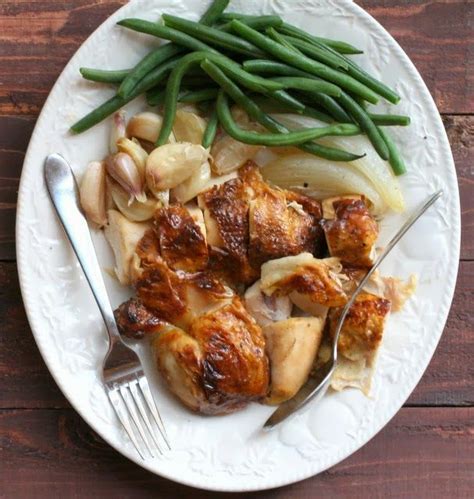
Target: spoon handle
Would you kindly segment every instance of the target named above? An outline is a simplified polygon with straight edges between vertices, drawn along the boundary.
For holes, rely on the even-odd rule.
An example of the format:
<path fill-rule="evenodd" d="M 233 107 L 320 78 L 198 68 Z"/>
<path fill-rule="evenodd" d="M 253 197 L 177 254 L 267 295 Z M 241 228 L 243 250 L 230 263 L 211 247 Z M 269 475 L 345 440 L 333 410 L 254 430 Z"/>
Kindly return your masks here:
<path fill-rule="evenodd" d="M 118 331 L 93 244 L 87 222 L 80 208 L 77 184 L 70 166 L 63 157 L 58 154 L 53 154 L 47 157 L 44 167 L 44 177 L 49 194 L 60 221 L 83 270 L 105 323 L 110 340 L 110 345 L 121 338 Z"/>

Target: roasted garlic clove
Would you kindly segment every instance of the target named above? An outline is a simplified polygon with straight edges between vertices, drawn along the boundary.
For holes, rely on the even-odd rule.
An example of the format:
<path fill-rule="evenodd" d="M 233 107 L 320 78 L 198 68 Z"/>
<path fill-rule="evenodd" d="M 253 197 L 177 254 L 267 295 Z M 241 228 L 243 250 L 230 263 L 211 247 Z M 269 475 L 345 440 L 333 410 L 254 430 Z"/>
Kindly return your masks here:
<path fill-rule="evenodd" d="M 105 163 L 108 174 L 123 187 L 130 196 L 130 203 L 135 198 L 139 201 L 143 202 L 147 199 L 143 189 L 144 186 L 140 174 L 139 170 L 132 158 L 132 157 L 125 153 L 120 152 L 115 155 L 106 158 Z"/>
<path fill-rule="evenodd" d="M 80 202 L 83 209 L 88 220 L 101 227 L 107 223 L 105 189 L 105 180 L 106 174 L 103 162 L 91 162 L 88 166 L 82 180 L 80 188 Z"/>
<path fill-rule="evenodd" d="M 127 128 L 127 136 L 132 137 L 149 142 L 153 144 L 157 141 L 162 125 L 163 120 L 161 116 L 155 113 L 149 112 L 142 112 L 132 117 L 129 122 Z M 170 135 L 169 142 L 175 142 L 174 135 Z"/>
<path fill-rule="evenodd" d="M 109 150 L 112 155 L 118 152 L 117 143 L 121 138 L 126 137 L 126 114 L 124 110 L 121 110 L 114 114 L 112 121 L 112 125 L 110 135 Z"/>
<path fill-rule="evenodd" d="M 218 175 L 223 175 L 229 173 L 238 169 L 247 161 L 254 158 L 254 157 L 262 148 L 262 146 L 249 145 L 235 140 L 229 136 L 225 135 L 214 143 L 211 150 L 211 155 L 213 159 L 212 164 L 212 171 Z"/>
<path fill-rule="evenodd" d="M 128 154 L 132 158 L 136 165 L 140 174 L 141 179 L 143 183 L 145 182 L 146 166 L 146 162 L 148 157 L 148 153 L 143 148 L 138 140 L 135 138 L 129 139 L 124 137 L 117 140 L 117 147 L 119 151 Z"/>
<path fill-rule="evenodd" d="M 202 140 L 207 124 L 204 119 L 195 113 L 186 111 L 181 109 L 177 111 L 173 127 L 173 130 L 175 138 L 178 142 L 186 142 L 194 144 L 201 144 Z"/>
<path fill-rule="evenodd" d="M 194 173 L 186 180 L 173 189 L 171 193 L 172 197 L 177 201 L 184 204 L 194 198 L 203 191 L 207 189 L 211 178 L 211 168 L 209 162 L 207 161 L 200 166 L 198 170 Z"/>
<path fill-rule="evenodd" d="M 153 197 L 149 197 L 145 202 L 140 202 L 134 199 L 130 204 L 130 195 L 116 182 L 108 177 L 107 182 L 107 190 L 110 194 L 118 210 L 130 221 L 141 222 L 146 221 L 151 219 L 158 208 L 162 206 L 162 203 Z"/>
<path fill-rule="evenodd" d="M 197 145 L 186 143 L 178 143 L 164 145 L 157 148 L 150 154 L 147 161 L 146 172 L 147 184 L 152 193 L 173 188 L 193 175 L 208 158 L 208 152 L 201 145 Z"/>

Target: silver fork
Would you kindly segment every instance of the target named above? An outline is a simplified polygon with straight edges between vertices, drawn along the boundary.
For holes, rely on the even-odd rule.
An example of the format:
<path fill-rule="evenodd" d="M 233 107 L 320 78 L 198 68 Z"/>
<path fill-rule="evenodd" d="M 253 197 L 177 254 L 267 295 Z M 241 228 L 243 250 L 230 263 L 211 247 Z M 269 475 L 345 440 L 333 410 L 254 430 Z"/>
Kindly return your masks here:
<path fill-rule="evenodd" d="M 52 154 L 45 160 L 44 175 L 48 191 L 62 225 L 83 270 L 104 321 L 109 338 L 109 346 L 103 364 L 103 380 L 108 397 L 118 417 L 142 459 L 145 459 L 144 447 L 151 457 L 155 457 L 154 447 L 162 454 L 160 440 L 155 428 L 157 427 L 166 446 L 170 449 L 168 438 L 139 359 L 136 353 L 122 341 L 118 330 L 102 276 L 86 220 L 80 208 L 77 184 L 69 164 L 59 154 Z"/>

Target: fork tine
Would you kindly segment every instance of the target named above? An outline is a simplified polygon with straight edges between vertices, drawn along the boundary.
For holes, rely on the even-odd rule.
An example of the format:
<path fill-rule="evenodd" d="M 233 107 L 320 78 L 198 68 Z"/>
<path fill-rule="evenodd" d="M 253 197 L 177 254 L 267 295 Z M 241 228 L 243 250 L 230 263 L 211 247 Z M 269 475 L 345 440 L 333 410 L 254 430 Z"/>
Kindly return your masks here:
<path fill-rule="evenodd" d="M 129 383 L 129 387 L 133 398 L 138 408 L 144 422 L 153 440 L 158 451 L 162 454 L 162 451 L 155 432 L 148 417 L 146 409 L 143 403 L 143 397 L 139 391 L 137 387 L 138 381 L 134 380 Z"/>
<path fill-rule="evenodd" d="M 156 423 L 167 446 L 170 451 L 171 448 L 165 428 L 158 410 L 156 407 L 153 397 L 150 390 L 146 379 L 143 375 L 138 378 L 138 384 Z"/>
<path fill-rule="evenodd" d="M 148 451 L 152 458 L 154 458 L 154 455 L 150 445 L 149 445 L 147 436 L 140 420 L 133 398 L 131 398 L 131 394 L 127 388 L 127 384 L 120 386 L 119 391 L 126 406 L 132 419 L 135 424 L 142 439 Z"/>
<path fill-rule="evenodd" d="M 114 388 L 112 389 L 107 389 L 107 393 L 109 398 L 118 418 L 123 426 L 141 458 L 145 461 L 145 458 L 139 446 L 134 433 L 131 427 L 127 411 L 123 408 L 122 400 L 118 393 L 118 389 Z"/>

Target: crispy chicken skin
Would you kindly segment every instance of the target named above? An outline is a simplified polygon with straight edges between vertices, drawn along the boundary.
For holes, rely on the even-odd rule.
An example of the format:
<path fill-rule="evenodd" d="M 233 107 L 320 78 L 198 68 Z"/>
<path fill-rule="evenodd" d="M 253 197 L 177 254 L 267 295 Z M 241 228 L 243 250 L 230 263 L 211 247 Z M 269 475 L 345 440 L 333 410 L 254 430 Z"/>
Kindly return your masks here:
<path fill-rule="evenodd" d="M 260 267 L 266 261 L 307 251 L 319 253 L 324 239 L 320 225 L 321 209 L 319 202 L 310 199 L 305 196 L 275 188 L 264 182 L 255 163 L 250 161 L 239 170 L 239 177 L 209 190 L 199 196 L 199 205 L 203 209 L 208 242 L 211 248 L 211 269 L 225 273 L 233 283 L 251 284 L 258 278 Z"/>
<path fill-rule="evenodd" d="M 211 259 L 210 266 L 215 270 L 231 274 L 234 280 L 245 283 L 250 283 L 258 279 L 258 273 L 250 265 L 248 257 L 249 230 L 248 217 L 248 201 L 245 183 L 240 179 L 233 179 L 221 185 L 215 186 L 198 197 L 199 205 L 204 212 L 208 243 L 211 247 Z"/>
<path fill-rule="evenodd" d="M 205 269 L 208 263 L 208 250 L 205 236 L 199 226 L 193 218 L 190 212 L 183 206 L 179 204 L 174 204 L 167 207 L 158 209 L 155 215 L 155 230 L 158 236 L 160 245 L 161 255 L 168 265 L 175 270 L 182 270 L 188 272 L 195 272 Z"/>
<path fill-rule="evenodd" d="M 194 321 L 188 332 L 172 328 L 167 332 L 156 335 L 153 340 L 153 346 L 159 369 L 167 380 L 172 391 L 191 409 L 207 414 L 224 414 L 241 408 L 251 401 L 260 399 L 266 395 L 269 382 L 269 371 L 268 360 L 264 352 L 265 345 L 264 338 L 261 330 L 245 310 L 239 298 L 235 297 L 231 302 L 218 309 L 203 315 Z"/>
<path fill-rule="evenodd" d="M 265 263 L 262 267 L 261 284 L 262 291 L 269 295 L 289 295 L 294 292 L 307 296 L 313 302 L 328 307 L 338 307 L 346 304 L 347 298 L 338 275 L 341 269 L 338 259 L 333 258 L 323 259 L 316 259 L 309 253 L 303 253 L 299 255 L 287 257 Z"/>
<path fill-rule="evenodd" d="M 256 165 L 252 162 L 248 162 L 239 172 L 240 178 L 244 181 L 249 198 L 249 256 L 252 267 L 257 268 L 267 261 L 290 255 L 296 255 L 303 252 L 314 252 L 317 246 L 318 229 L 321 216 L 321 209 L 317 201 L 313 202 L 304 196 L 272 187 L 263 180 Z M 302 205 L 306 203 L 307 211 Z"/>
<path fill-rule="evenodd" d="M 339 257 L 344 264 L 362 267 L 371 267 L 374 260 L 374 245 L 378 236 L 378 224 L 370 214 L 366 204 L 360 196 L 346 196 L 328 199 L 323 202 L 323 219 L 322 224 L 331 256 Z"/>
<path fill-rule="evenodd" d="M 346 318 L 339 338 L 338 347 L 340 353 L 347 358 L 354 361 L 372 358 L 380 345 L 382 338 L 384 329 L 385 321 L 390 311 L 390 301 L 369 293 L 361 293 L 356 299 L 349 312 Z M 341 310 L 335 309 L 329 313 L 330 321 L 330 331 L 333 335 Z"/>
<path fill-rule="evenodd" d="M 141 339 L 148 335 L 158 333 L 162 331 L 166 324 L 163 320 L 159 318 L 138 300 L 133 298 L 120 305 L 114 313 L 118 328 L 120 333 L 130 338 Z"/>

